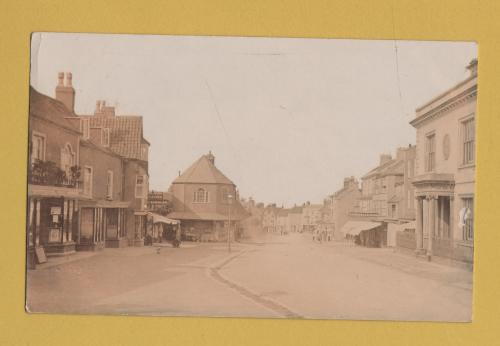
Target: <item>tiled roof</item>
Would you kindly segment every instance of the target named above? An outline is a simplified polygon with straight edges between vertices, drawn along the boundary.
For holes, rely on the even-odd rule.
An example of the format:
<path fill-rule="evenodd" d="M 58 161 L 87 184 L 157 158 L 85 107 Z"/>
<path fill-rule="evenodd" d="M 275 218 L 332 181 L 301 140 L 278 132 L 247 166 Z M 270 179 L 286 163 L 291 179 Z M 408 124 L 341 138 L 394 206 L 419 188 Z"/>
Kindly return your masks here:
<path fill-rule="evenodd" d="M 80 132 L 78 127 L 72 122 L 65 117 L 69 117 L 74 116 L 62 102 L 40 93 L 30 86 L 30 97 L 29 102 L 30 106 L 29 109 L 30 114 L 47 120 L 54 123 L 56 125 L 72 131 Z"/>
<path fill-rule="evenodd" d="M 122 115 L 110 116 L 84 116 L 81 117 L 90 118 L 90 127 L 105 128 L 110 128 L 110 149 L 114 152 L 126 158 L 138 159 L 142 159 L 142 143 L 145 141 L 143 137 L 143 121 L 142 116 L 126 116 Z"/>
<path fill-rule="evenodd" d="M 186 170 L 177 178 L 173 182 L 173 184 L 190 183 L 204 183 L 227 184 L 234 185 L 234 183 L 230 180 L 208 159 L 207 155 L 204 155 L 196 161 Z"/>

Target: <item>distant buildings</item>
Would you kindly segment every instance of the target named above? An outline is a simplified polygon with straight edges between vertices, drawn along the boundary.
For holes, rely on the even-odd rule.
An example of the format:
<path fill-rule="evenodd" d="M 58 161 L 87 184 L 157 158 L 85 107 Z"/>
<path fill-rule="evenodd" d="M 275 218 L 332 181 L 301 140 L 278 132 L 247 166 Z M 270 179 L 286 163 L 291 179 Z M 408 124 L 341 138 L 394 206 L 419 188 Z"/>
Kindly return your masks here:
<path fill-rule="evenodd" d="M 219 241 L 227 239 L 229 233 L 232 238 L 238 238 L 241 231 L 240 222 L 249 215 L 240 203 L 236 185 L 223 174 L 215 165 L 215 156 L 210 152 L 197 160 L 177 178 L 172 182 L 169 191 L 172 195 L 172 212 L 167 216 L 172 219 L 180 220 L 182 230 L 185 236 L 204 241 Z"/>

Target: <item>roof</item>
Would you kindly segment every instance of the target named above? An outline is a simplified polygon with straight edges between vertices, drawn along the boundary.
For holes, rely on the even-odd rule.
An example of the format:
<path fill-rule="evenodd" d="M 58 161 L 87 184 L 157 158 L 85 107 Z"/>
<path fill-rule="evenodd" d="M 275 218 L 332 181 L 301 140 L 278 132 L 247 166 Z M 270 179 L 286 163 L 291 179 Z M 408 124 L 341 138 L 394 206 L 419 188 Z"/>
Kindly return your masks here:
<path fill-rule="evenodd" d="M 110 149 L 114 152 L 126 158 L 137 159 L 142 160 L 142 143 L 148 143 L 143 137 L 143 120 L 142 116 L 123 115 L 109 116 L 92 116 L 84 115 L 80 117 L 88 118 L 90 121 L 90 127 L 96 128 L 110 128 Z"/>
<path fill-rule="evenodd" d="M 40 93 L 30 86 L 30 96 L 29 103 L 30 105 L 29 110 L 30 116 L 37 116 L 55 124 L 55 125 L 80 134 L 79 128 L 69 120 L 65 118 L 74 116 L 72 112 L 61 102 L 46 95 Z"/>
<path fill-rule="evenodd" d="M 361 179 L 365 179 L 375 175 L 385 176 L 390 175 L 402 175 L 404 171 L 404 166 L 403 168 L 404 160 L 395 158 L 388 161 L 376 167 L 364 175 Z"/>
<path fill-rule="evenodd" d="M 209 159 L 207 155 L 203 155 L 196 161 L 186 170 L 177 178 L 173 182 L 173 184 L 194 183 L 224 184 L 236 185 L 232 181 L 227 178 Z"/>
<path fill-rule="evenodd" d="M 382 223 L 378 222 L 356 221 L 349 221 L 341 228 L 341 232 L 345 235 L 358 235 L 363 231 L 370 230 L 380 226 L 381 224 Z"/>

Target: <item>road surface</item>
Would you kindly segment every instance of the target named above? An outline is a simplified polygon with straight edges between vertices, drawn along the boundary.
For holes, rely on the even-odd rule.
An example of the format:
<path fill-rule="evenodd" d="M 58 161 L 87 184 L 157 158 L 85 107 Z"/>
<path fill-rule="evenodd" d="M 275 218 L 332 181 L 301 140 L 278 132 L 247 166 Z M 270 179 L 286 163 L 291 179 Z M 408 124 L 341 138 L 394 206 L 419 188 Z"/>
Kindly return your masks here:
<path fill-rule="evenodd" d="M 468 270 L 424 261 L 386 249 L 369 249 L 332 242 L 322 243 L 313 242 L 309 234 L 294 234 L 285 236 L 270 235 L 251 242 L 233 244 L 230 254 L 223 243 L 183 243 L 179 250 L 165 244 L 139 248 L 109 249 L 90 254 L 79 253 L 68 259 L 61 259 L 28 272 L 27 306 L 30 311 L 56 313 L 165 315 L 291 318 L 310 318 L 469 321 L 471 317 L 472 293 L 472 273 Z"/>

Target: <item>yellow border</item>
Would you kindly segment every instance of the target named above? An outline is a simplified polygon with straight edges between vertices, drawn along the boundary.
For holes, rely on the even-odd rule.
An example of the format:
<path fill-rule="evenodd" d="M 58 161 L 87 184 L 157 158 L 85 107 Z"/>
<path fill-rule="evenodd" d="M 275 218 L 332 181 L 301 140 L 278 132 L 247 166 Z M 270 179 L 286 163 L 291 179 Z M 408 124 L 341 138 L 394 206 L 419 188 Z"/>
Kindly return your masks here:
<path fill-rule="evenodd" d="M 0 130 L 2 168 L 0 172 L 2 218 L 0 260 L 0 345 L 110 345 L 114 344 L 185 345 L 310 345 L 314 344 L 363 345 L 493 345 L 499 343 L 500 307 L 500 230 L 500 214 L 497 209 L 500 204 L 500 147 L 499 143 L 500 123 L 500 2 L 493 0 L 392 0 L 303 0 L 299 1 L 255 0 L 198 0 L 156 1 L 134 0 L 36 0 L 26 1 L 2 0 L 0 8 L 0 67 L 2 78 L 0 85 L 1 123 Z M 474 40 L 479 42 L 479 84 L 476 243 L 476 265 L 474 291 L 474 320 L 473 324 L 275 320 L 202 318 L 158 318 L 138 317 L 26 315 L 24 307 L 25 175 L 28 100 L 29 34 L 34 31 L 91 32 L 214 35 L 407 39 L 438 40 Z"/>

